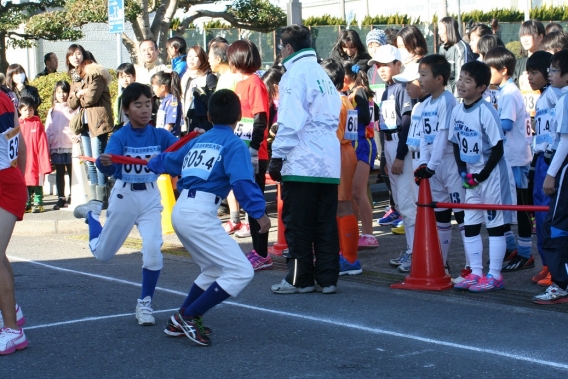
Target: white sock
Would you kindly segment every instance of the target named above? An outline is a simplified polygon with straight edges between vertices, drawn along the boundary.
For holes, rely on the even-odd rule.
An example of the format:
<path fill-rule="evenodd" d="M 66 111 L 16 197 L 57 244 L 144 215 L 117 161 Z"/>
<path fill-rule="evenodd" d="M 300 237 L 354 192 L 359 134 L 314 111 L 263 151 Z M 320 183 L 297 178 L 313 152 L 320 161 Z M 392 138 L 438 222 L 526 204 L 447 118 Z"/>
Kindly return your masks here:
<path fill-rule="evenodd" d="M 449 249 L 451 241 L 451 233 L 452 235 L 451 223 L 445 223 L 437 222 L 437 228 L 440 242 L 444 266 L 446 263 Z"/>
<path fill-rule="evenodd" d="M 494 278 L 499 279 L 501 278 L 501 271 L 503 264 L 503 260 L 505 256 L 507 247 L 506 240 L 506 236 L 493 237 L 489 236 L 489 255 L 490 259 L 489 272 Z"/>
<path fill-rule="evenodd" d="M 465 239 L 465 228 L 464 224 L 459 224 L 458 226 L 461 236 L 464 247 L 465 247 L 466 244 Z M 471 266 L 470 265 L 469 258 L 467 254 L 465 254 L 465 267 Z"/>
<path fill-rule="evenodd" d="M 472 237 L 465 237 L 464 246 L 466 254 L 469 258 L 470 266 L 472 270 L 472 273 L 479 276 L 483 276 L 483 266 L 482 257 L 483 247 L 482 240 L 480 234 Z"/>

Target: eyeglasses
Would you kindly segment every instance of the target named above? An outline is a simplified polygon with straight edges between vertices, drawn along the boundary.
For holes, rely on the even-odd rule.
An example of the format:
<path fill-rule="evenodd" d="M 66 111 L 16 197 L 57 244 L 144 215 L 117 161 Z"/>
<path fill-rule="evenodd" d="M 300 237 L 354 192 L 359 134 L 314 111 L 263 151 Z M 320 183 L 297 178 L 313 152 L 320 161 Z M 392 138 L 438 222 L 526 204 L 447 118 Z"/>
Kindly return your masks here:
<path fill-rule="evenodd" d="M 287 42 L 286 44 L 278 44 L 277 47 L 279 50 L 282 50 L 287 44 L 288 46 Z"/>
<path fill-rule="evenodd" d="M 558 73 L 562 71 L 559 69 L 557 69 L 549 67 L 548 69 L 547 67 L 547 73 L 549 74 Z"/>

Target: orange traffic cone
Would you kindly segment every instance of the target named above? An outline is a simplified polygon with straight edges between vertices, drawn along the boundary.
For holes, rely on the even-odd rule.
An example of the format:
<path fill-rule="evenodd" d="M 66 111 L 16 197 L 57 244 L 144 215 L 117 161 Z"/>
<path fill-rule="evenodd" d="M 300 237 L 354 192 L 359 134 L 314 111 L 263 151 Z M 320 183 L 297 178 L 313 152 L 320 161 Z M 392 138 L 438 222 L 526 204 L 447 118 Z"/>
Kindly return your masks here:
<path fill-rule="evenodd" d="M 399 289 L 420 290 L 445 290 L 453 287 L 450 276 L 445 273 L 434 210 L 433 208 L 419 205 L 417 209 L 416 224 L 411 268 L 410 273 L 403 282 L 392 284 L 391 288 Z M 431 191 L 428 179 L 421 179 L 420 184 L 418 200 L 418 204 L 422 204 L 427 205 L 432 203 Z"/>
<path fill-rule="evenodd" d="M 282 255 L 284 250 L 288 248 L 285 237 L 284 233 L 285 227 L 282 221 L 282 212 L 283 202 L 281 196 L 281 184 L 273 182 L 277 185 L 277 216 L 278 220 L 277 227 L 277 242 L 272 245 L 274 246 L 269 247 L 268 251 L 271 255 L 280 256 Z"/>

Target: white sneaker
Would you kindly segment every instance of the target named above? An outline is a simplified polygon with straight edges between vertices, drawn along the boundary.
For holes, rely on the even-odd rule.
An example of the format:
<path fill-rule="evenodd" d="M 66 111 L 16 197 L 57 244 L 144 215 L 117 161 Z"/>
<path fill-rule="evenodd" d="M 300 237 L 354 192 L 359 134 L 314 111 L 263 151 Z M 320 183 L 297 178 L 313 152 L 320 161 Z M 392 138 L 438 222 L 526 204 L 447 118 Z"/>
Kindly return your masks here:
<path fill-rule="evenodd" d="M 24 333 L 22 329 L 15 330 L 8 328 L 2 328 L 0 331 L 0 355 L 5 355 L 10 354 L 18 350 L 22 350 L 28 346 L 28 342 Z"/>
<path fill-rule="evenodd" d="M 88 212 L 92 212 L 94 215 L 99 216 L 102 210 L 103 206 L 103 202 L 98 200 L 91 200 L 84 204 L 80 205 L 75 208 L 73 213 L 75 218 L 84 219 L 87 224 L 87 216 Z"/>
<path fill-rule="evenodd" d="M 143 325 L 146 326 L 155 324 L 155 319 L 153 316 L 153 310 L 151 306 L 151 296 L 147 296 L 141 300 L 139 298 L 136 308 L 136 317 L 138 321 L 139 325 Z"/>
<path fill-rule="evenodd" d="M 17 303 L 16 305 L 16 310 L 17 326 L 20 327 L 24 325 L 26 320 L 21 309 Z M 4 327 L 4 324 L 2 315 L 0 312 L 0 329 Z"/>

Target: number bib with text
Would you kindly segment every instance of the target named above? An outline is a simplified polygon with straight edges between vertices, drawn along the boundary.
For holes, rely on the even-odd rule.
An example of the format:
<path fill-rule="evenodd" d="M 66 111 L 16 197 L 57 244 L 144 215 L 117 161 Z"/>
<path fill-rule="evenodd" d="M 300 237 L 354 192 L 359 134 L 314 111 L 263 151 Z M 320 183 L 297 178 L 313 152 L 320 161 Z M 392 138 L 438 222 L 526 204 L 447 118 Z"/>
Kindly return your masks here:
<path fill-rule="evenodd" d="M 491 104 L 492 104 L 497 111 L 498 108 L 498 99 L 499 89 L 498 87 L 494 85 L 490 85 L 489 90 L 490 99 L 489 99 Z"/>
<path fill-rule="evenodd" d="M 421 115 L 412 115 L 411 122 L 407 139 L 407 145 L 410 151 L 416 152 L 420 150 L 420 133 L 421 129 L 422 121 Z"/>
<path fill-rule="evenodd" d="M 235 136 L 236 135 L 249 146 L 252 138 L 254 119 L 248 118 L 243 117 L 238 123 L 234 131 Z"/>
<path fill-rule="evenodd" d="M 161 110 L 158 110 L 156 118 L 156 128 L 164 128 L 165 124 L 165 119 L 166 115 L 164 110 L 163 109 L 159 109 Z"/>
<path fill-rule="evenodd" d="M 352 141 L 356 141 L 358 138 L 358 111 L 356 110 L 348 110 L 348 116 L 347 114 L 345 129 L 344 138 Z"/>
<path fill-rule="evenodd" d="M 428 144 L 432 144 L 434 141 L 438 131 L 438 116 L 437 111 L 424 111 L 422 114 L 423 125 L 424 139 Z"/>
<path fill-rule="evenodd" d="M 182 177 L 193 176 L 198 177 L 206 181 L 209 177 L 215 165 L 220 159 L 220 153 L 223 146 L 212 143 L 197 143 L 192 148 L 185 156 L 182 167 Z"/>
<path fill-rule="evenodd" d="M 553 139 L 550 130 L 550 122 L 551 122 L 549 109 L 545 108 L 537 111 L 535 117 L 535 130 L 536 134 L 535 141 L 535 151 L 544 151 L 548 148 L 549 144 L 553 144 Z"/>
<path fill-rule="evenodd" d="M 480 152 L 481 140 L 480 133 L 477 131 L 469 128 L 461 122 L 457 121 L 453 131 L 456 135 L 459 142 L 460 153 L 460 157 L 463 162 L 472 164 L 478 162 L 481 156 Z"/>
<path fill-rule="evenodd" d="M 385 123 L 380 127 L 385 129 L 389 131 L 397 131 L 396 116 L 396 106 L 394 100 L 384 100 L 381 105 L 381 114 Z"/>
<path fill-rule="evenodd" d="M 8 130 L 2 134 L 7 141 L 7 157 L 8 161 L 13 168 L 17 165 L 17 161 L 19 149 L 20 127 L 19 127 L 13 128 Z"/>
<path fill-rule="evenodd" d="M 540 92 L 538 91 L 522 91 L 522 95 L 525 105 L 526 112 L 529 114 L 529 117 L 534 117 L 536 113 L 536 105 L 537 101 L 540 96 Z"/>
<path fill-rule="evenodd" d="M 134 164 L 122 164 L 122 180 L 127 183 L 147 183 L 156 181 L 159 175 L 156 174 L 149 170 L 146 165 Z M 130 147 L 126 146 L 124 150 L 124 156 L 142 159 L 148 159 L 162 152 L 160 146 L 137 147 Z"/>

